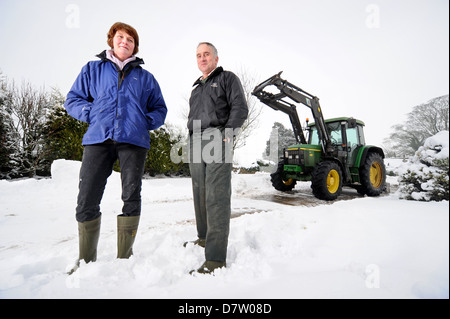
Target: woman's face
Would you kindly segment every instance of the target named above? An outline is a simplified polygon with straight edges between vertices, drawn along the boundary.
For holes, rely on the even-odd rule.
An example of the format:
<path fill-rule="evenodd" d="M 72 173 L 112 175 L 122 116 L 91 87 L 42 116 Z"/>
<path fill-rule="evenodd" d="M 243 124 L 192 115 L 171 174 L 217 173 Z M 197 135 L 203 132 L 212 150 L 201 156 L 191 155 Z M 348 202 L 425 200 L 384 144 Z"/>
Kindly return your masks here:
<path fill-rule="evenodd" d="M 113 48 L 114 54 L 119 60 L 123 61 L 127 59 L 132 56 L 135 47 L 135 43 L 134 38 L 124 31 L 122 30 L 118 30 L 115 34 L 113 40 Z"/>

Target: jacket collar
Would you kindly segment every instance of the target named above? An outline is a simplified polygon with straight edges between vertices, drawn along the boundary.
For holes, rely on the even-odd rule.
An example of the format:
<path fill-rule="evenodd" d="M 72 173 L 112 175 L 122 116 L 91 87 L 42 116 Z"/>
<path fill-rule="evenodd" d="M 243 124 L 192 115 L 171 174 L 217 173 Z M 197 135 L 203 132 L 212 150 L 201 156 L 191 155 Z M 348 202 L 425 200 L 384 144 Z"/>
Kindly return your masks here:
<path fill-rule="evenodd" d="M 203 79 L 201 78 L 203 77 L 198 78 L 194 84 L 192 85 L 195 86 L 204 83 L 210 79 L 214 77 L 224 71 L 222 67 L 217 67 L 207 78 Z"/>
<path fill-rule="evenodd" d="M 101 62 L 106 62 L 108 61 L 114 64 L 114 65 L 118 71 L 120 70 L 119 66 L 115 63 L 107 58 L 107 54 L 105 49 L 104 51 L 97 55 L 95 55 L 103 61 Z M 144 64 L 144 63 L 143 59 L 136 57 L 136 59 L 127 63 L 124 67 L 125 69 L 128 65 L 129 66 L 133 68 L 140 65 L 140 64 Z"/>

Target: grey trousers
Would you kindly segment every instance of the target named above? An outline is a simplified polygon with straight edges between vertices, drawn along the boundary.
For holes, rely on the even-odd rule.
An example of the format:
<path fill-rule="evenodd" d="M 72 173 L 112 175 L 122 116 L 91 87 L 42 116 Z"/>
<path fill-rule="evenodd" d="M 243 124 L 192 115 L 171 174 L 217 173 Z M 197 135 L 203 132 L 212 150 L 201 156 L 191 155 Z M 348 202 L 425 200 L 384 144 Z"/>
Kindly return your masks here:
<path fill-rule="evenodd" d="M 124 204 L 122 210 L 123 216 L 135 216 L 140 215 L 141 209 L 141 188 L 147 149 L 133 145 L 124 143 L 117 143 L 110 140 L 101 144 L 89 145 L 85 146 L 80 173 L 79 190 L 77 201 L 76 214 L 76 221 L 83 222 L 93 220 L 101 216 L 100 208 L 100 204 L 108 178 L 111 174 L 113 169 L 114 164 L 118 158 L 119 160 L 121 172 L 122 190 L 122 200 Z"/>
<path fill-rule="evenodd" d="M 205 254 L 206 261 L 213 261 L 226 262 L 228 240 L 230 224 L 231 206 L 231 179 L 232 165 L 229 147 L 223 140 L 217 141 L 203 140 L 199 134 L 193 134 L 190 138 L 190 162 L 189 166 L 192 179 L 193 197 L 198 238 L 206 239 Z M 198 156 L 200 151 L 203 156 Z M 216 143 L 214 148 L 212 143 Z"/>

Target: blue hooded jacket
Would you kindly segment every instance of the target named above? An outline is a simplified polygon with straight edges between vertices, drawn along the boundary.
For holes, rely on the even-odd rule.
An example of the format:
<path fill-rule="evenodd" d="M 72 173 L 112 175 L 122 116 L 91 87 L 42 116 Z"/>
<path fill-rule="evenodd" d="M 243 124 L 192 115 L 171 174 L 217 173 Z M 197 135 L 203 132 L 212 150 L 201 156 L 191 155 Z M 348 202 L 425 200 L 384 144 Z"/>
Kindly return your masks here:
<path fill-rule="evenodd" d="M 164 124 L 167 108 L 158 83 L 152 74 L 141 67 L 143 60 L 138 58 L 130 62 L 121 71 L 114 62 L 108 60 L 105 51 L 98 55 L 101 60 L 88 62 L 83 68 L 68 94 L 64 106 L 69 114 L 76 119 L 90 124 L 83 138 L 82 145 L 89 145 L 101 143 L 109 139 L 121 143 L 127 143 L 150 149 L 150 139 L 149 130 L 155 130 Z"/>

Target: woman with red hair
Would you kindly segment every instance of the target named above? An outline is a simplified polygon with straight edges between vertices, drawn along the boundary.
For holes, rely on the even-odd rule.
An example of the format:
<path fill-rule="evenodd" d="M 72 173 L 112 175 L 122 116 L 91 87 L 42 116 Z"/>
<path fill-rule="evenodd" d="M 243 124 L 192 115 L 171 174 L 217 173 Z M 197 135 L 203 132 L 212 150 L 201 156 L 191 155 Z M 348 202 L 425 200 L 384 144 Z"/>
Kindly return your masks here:
<path fill-rule="evenodd" d="M 96 261 L 101 219 L 100 204 L 108 177 L 111 175 L 114 163 L 119 160 L 121 174 L 123 207 L 121 215 L 117 216 L 118 234 L 118 258 L 129 258 L 132 254 L 132 249 L 138 227 L 141 209 L 141 189 L 145 160 L 150 144 L 149 131 L 157 129 L 164 124 L 167 109 L 158 83 L 152 74 L 141 67 L 144 62 L 134 54 L 138 52 L 139 38 L 135 29 L 127 24 L 118 22 L 111 27 L 107 35 L 107 44 L 111 47 L 97 56 L 100 60 L 88 62 L 81 71 L 67 96 L 65 107 L 70 116 L 89 124 L 88 130 L 83 137 L 84 150 L 80 175 L 76 212 L 79 234 L 79 256 L 77 264 L 69 273 L 73 273 L 78 268 L 80 259 L 87 262 Z"/>

